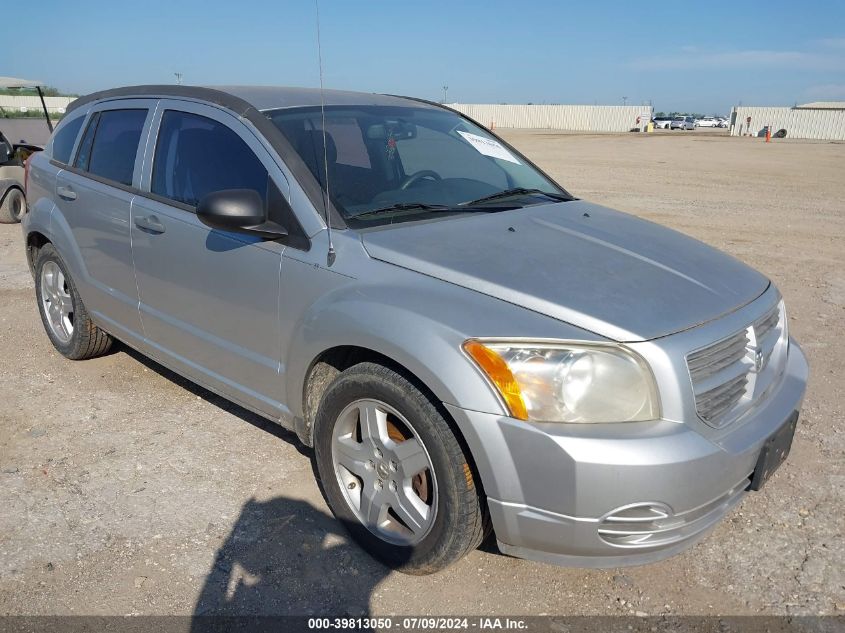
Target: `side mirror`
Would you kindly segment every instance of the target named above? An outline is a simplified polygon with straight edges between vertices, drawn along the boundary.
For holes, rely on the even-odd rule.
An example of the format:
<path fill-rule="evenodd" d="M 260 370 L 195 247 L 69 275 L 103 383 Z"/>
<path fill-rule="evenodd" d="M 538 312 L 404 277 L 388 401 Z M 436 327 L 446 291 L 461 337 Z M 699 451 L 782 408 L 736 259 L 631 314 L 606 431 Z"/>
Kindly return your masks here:
<path fill-rule="evenodd" d="M 228 231 L 252 234 L 269 239 L 274 239 L 287 236 L 288 232 L 285 228 L 277 223 L 267 221 L 263 200 L 255 190 L 249 189 L 230 189 L 210 193 L 200 200 L 196 212 L 200 221 L 210 227 Z"/>

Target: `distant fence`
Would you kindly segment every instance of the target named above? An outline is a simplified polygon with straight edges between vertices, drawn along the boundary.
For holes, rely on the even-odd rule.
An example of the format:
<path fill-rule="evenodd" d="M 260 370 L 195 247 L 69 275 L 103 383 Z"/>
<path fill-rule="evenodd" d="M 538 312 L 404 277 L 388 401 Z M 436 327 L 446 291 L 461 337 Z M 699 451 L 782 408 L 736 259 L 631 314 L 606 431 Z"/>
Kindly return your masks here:
<path fill-rule="evenodd" d="M 591 105 L 507 105 L 484 104 L 446 104 L 486 126 L 500 128 L 529 128 L 592 132 L 628 132 L 631 128 L 644 126 L 652 113 L 652 107 L 632 105 L 625 106 Z M 639 116 L 641 123 L 636 122 Z"/>
<path fill-rule="evenodd" d="M 735 122 L 731 132 L 732 136 L 745 135 L 750 131 L 755 136 L 764 134 L 765 126 L 770 125 L 773 134 L 780 129 L 786 129 L 788 138 L 795 138 L 829 140 L 845 140 L 845 109 L 819 109 L 796 107 L 761 107 L 739 106 L 735 108 L 736 114 Z M 747 117 L 751 117 L 750 127 L 747 121 Z"/>
<path fill-rule="evenodd" d="M 38 96 L 0 95 L 0 108 L 8 114 L 37 111 L 42 112 L 42 105 Z M 75 97 L 44 97 L 48 112 L 59 114 L 63 114 L 69 104 L 77 98 Z"/>

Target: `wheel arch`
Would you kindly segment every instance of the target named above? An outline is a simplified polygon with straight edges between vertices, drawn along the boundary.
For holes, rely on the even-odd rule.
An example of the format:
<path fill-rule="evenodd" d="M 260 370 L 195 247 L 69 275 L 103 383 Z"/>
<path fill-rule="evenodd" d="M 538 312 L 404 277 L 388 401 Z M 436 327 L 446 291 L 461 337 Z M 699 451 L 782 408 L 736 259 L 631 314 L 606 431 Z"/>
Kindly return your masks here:
<path fill-rule="evenodd" d="M 26 256 L 28 265 L 33 276 L 35 275 L 35 264 L 39 251 L 47 244 L 51 243 L 50 239 L 44 234 L 37 230 L 33 230 L 28 233 L 26 237 Z"/>
<path fill-rule="evenodd" d="M 4 202 L 9 193 L 14 190 L 19 191 L 26 199 L 26 195 L 23 187 L 15 182 L 9 185 L 2 191 L 2 195 L 0 195 L 0 205 Z"/>
<path fill-rule="evenodd" d="M 313 424 L 322 395 L 337 375 L 355 365 L 366 362 L 374 363 L 390 368 L 406 378 L 428 397 L 443 414 L 446 419 L 459 431 L 452 417 L 442 405 L 443 399 L 419 375 L 405 364 L 397 360 L 393 356 L 373 348 L 354 344 L 339 344 L 325 349 L 314 357 L 309 364 L 301 386 L 301 416 L 296 417 L 295 430 L 302 441 L 309 446 L 313 446 Z"/>
<path fill-rule="evenodd" d="M 302 395 L 303 415 L 296 418 L 295 431 L 302 442 L 312 448 L 314 444 L 313 425 L 322 395 L 337 375 L 347 369 L 364 362 L 376 363 L 394 370 L 427 396 L 449 426 L 463 450 L 473 483 L 479 490 L 486 510 L 486 498 L 482 479 L 475 457 L 457 420 L 452 416 L 436 393 L 417 375 L 406 366 L 385 354 L 373 349 L 356 345 L 337 345 L 324 350 L 314 358 L 310 364 L 302 386 Z"/>

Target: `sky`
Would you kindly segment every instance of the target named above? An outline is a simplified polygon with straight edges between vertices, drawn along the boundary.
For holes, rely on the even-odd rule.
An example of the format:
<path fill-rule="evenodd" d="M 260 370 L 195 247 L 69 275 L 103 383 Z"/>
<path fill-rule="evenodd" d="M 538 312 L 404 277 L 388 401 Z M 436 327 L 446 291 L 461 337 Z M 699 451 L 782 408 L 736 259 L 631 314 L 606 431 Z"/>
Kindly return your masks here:
<path fill-rule="evenodd" d="M 402 94 L 442 101 L 446 84 L 449 103 L 519 103 L 636 104 L 653 103 L 655 110 L 726 114 L 732 105 L 791 105 L 819 100 L 845 100 L 845 1 L 678 2 L 489 0 L 485 2 L 425 0 L 319 0 L 325 87 Z M 319 86 L 314 0 L 145 0 L 141 2 L 88 0 L 6 1 L 0 10 L 4 31 L 25 34 L 0 47 L 0 75 L 37 79 L 66 92 L 81 94 L 105 88 L 146 83 L 175 83 L 178 71 L 187 85 L 245 84 Z"/>

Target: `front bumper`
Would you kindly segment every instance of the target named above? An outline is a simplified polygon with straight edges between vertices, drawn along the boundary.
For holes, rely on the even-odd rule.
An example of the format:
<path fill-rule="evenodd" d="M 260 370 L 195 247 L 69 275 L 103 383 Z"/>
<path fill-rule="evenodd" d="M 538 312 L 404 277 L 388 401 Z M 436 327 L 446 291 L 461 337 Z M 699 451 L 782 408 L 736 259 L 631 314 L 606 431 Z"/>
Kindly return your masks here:
<path fill-rule="evenodd" d="M 799 345 L 790 340 L 788 363 L 779 385 L 755 410 L 736 424 L 736 428 L 716 439 L 703 437 L 692 425 L 662 420 L 636 423 L 571 425 L 527 423 L 507 417 L 446 406 L 462 431 L 478 467 L 500 549 L 510 555 L 570 566 L 605 567 L 644 564 L 665 558 L 693 545 L 743 498 L 761 447 L 802 404 L 809 368 Z"/>

